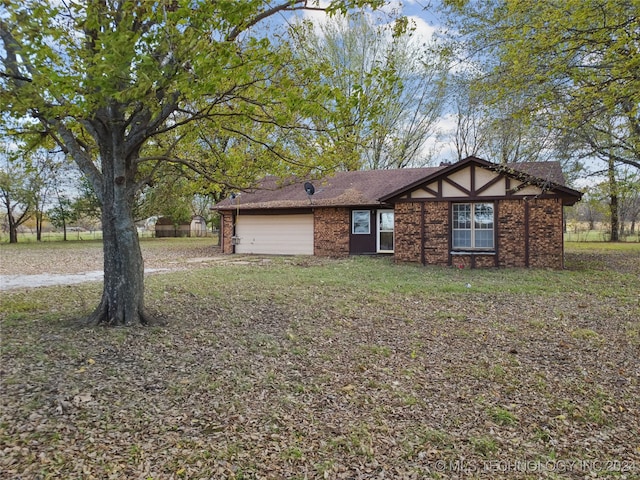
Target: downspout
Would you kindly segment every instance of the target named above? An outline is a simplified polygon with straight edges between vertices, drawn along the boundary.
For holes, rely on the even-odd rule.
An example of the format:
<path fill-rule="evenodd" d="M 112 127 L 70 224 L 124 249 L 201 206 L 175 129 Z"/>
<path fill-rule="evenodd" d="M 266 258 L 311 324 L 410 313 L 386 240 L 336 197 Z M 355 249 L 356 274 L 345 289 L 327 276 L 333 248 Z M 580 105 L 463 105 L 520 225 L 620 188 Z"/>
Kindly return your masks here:
<path fill-rule="evenodd" d="M 232 254 L 236 254 L 236 241 L 237 233 L 236 229 L 237 219 L 240 213 L 239 202 L 240 202 L 239 195 L 233 195 L 232 193 L 232 198 L 236 200 L 236 206 L 235 213 L 232 209 Z"/>
<path fill-rule="evenodd" d="M 500 222 L 499 223 L 500 213 L 500 202 L 501 201 L 497 200 L 494 205 L 495 210 L 494 213 L 494 267 L 499 267 L 500 246 L 499 242 L 500 236 L 500 232 L 499 228 Z"/>
<path fill-rule="evenodd" d="M 565 255 L 564 242 L 564 238 L 566 231 L 565 223 L 565 219 L 564 200 L 562 199 L 558 199 L 555 201 L 559 201 L 561 205 L 560 208 L 561 208 L 562 230 L 561 253 L 561 264 L 560 268 L 563 269 L 565 268 Z"/>
<path fill-rule="evenodd" d="M 236 252 L 236 246 L 234 241 L 233 240 L 236 236 L 236 214 L 233 210 L 231 214 L 232 227 L 231 234 L 232 232 L 231 239 L 231 248 L 232 252 L 230 253 L 235 254 Z"/>
<path fill-rule="evenodd" d="M 425 202 L 421 202 L 421 239 L 420 246 L 421 264 L 426 267 L 425 244 L 425 238 L 426 234 L 425 227 L 426 229 L 425 220 Z"/>
<path fill-rule="evenodd" d="M 524 208 L 525 238 L 525 267 L 529 268 L 530 264 L 530 238 L 529 240 L 530 230 L 529 220 L 530 214 L 530 207 L 529 200 L 524 199 L 525 209 Z"/>

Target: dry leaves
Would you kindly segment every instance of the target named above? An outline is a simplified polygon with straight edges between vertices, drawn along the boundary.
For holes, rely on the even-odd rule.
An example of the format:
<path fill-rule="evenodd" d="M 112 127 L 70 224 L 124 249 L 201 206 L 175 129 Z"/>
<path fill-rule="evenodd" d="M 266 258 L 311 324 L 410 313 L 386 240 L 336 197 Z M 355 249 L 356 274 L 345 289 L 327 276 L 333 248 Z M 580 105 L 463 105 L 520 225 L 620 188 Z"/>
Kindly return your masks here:
<path fill-rule="evenodd" d="M 381 478 L 589 478 L 610 474 L 615 478 L 640 478 L 640 302 L 624 287 L 620 295 L 598 296 L 598 285 L 557 293 L 507 293 L 499 283 L 493 291 L 419 291 L 376 287 L 376 270 L 389 276 L 413 267 L 390 267 L 371 259 L 359 261 L 287 261 L 272 265 L 227 265 L 192 273 L 154 277 L 148 302 L 171 319 L 166 327 L 119 329 L 88 329 L 46 312 L 2 312 L 2 412 L 0 416 L 0 470 L 5 478 L 155 479 L 262 478 L 374 479 Z M 608 268 L 583 274 L 584 282 L 601 282 L 605 292 L 616 274 Z M 96 299 L 100 289 L 87 287 L 83 294 Z M 4 295 L 12 303 L 30 296 Z M 56 295 L 75 290 L 43 289 Z M 485 279 L 473 278 L 474 288 Z M 352 274 L 362 280 L 349 283 Z"/>

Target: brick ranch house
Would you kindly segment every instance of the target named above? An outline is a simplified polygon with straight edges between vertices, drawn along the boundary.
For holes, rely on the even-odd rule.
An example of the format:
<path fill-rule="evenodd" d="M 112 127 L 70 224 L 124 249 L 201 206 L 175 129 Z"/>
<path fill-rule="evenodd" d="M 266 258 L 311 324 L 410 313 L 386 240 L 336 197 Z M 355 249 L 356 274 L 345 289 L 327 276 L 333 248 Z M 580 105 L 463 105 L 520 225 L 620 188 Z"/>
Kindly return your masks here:
<path fill-rule="evenodd" d="M 561 167 L 556 161 L 499 165 L 474 157 L 469 157 L 457 163 L 426 168 L 342 172 L 313 182 L 315 192 L 310 196 L 304 188 L 304 180 L 284 181 L 268 176 L 257 189 L 226 199 L 214 207 L 221 215 L 221 245 L 223 253 L 270 254 L 300 254 L 337 257 L 364 254 L 390 254 L 398 262 L 418 262 L 425 265 L 480 267 L 522 267 L 563 268 L 563 206 L 580 201 L 581 193 L 565 186 Z"/>

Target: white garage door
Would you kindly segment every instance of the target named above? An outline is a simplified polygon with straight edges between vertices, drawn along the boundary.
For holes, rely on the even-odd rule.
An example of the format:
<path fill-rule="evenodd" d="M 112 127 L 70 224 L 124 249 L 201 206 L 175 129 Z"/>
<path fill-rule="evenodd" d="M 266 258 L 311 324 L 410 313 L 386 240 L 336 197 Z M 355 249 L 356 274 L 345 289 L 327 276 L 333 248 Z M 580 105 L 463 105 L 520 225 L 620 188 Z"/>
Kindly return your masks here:
<path fill-rule="evenodd" d="M 302 254 L 313 255 L 314 236 L 313 219 L 313 214 L 285 215 L 240 215 L 236 219 L 236 236 L 240 239 L 235 248 L 236 253 L 267 254 Z"/>

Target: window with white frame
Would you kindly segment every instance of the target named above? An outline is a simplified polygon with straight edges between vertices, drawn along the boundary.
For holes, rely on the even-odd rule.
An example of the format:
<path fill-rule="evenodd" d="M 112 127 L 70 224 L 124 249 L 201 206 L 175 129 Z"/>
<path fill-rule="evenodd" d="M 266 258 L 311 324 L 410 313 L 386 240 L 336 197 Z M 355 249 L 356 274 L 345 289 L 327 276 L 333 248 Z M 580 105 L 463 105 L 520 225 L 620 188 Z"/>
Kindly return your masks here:
<path fill-rule="evenodd" d="M 371 234 L 370 215 L 370 210 L 353 210 L 352 213 L 352 234 Z"/>
<path fill-rule="evenodd" d="M 377 226 L 378 231 L 377 246 L 377 251 L 389 253 L 394 251 L 394 210 L 377 210 L 378 217 Z"/>
<path fill-rule="evenodd" d="M 494 207 L 493 203 L 457 203 L 452 205 L 452 247 L 455 249 L 467 249 L 490 250 L 494 248 Z"/>

